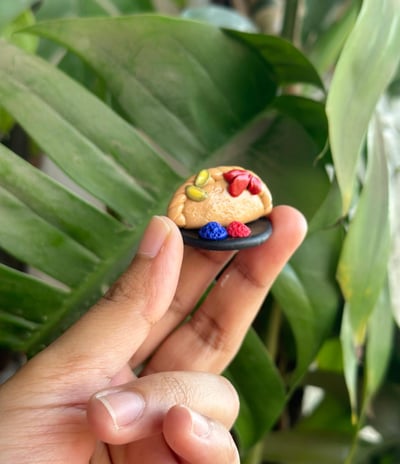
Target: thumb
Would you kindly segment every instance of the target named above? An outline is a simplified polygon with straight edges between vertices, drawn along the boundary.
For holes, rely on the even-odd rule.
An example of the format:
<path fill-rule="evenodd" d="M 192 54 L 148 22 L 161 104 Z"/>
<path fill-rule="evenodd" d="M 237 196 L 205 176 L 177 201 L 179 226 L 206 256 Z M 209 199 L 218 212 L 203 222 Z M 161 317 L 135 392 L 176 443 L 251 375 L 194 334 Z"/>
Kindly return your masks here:
<path fill-rule="evenodd" d="M 45 351 L 63 364 L 92 369 L 97 367 L 108 370 L 105 374 L 111 377 L 124 366 L 146 338 L 152 325 L 160 319 L 168 308 L 175 293 L 181 265 L 183 250 L 181 235 L 174 223 L 167 218 L 155 216 L 150 222 L 145 232 L 134 259 L 126 271 L 98 303 Z"/>
<path fill-rule="evenodd" d="M 88 403 L 87 410 L 88 423 L 99 440 L 112 444 L 125 444 L 162 433 L 163 429 L 163 422 L 169 410 L 176 405 L 184 405 L 198 412 L 219 422 L 227 428 L 231 427 L 238 413 L 239 406 L 238 395 L 228 380 L 221 376 L 202 372 L 173 371 L 153 374 L 139 378 L 126 384 L 102 390 L 93 396 Z"/>

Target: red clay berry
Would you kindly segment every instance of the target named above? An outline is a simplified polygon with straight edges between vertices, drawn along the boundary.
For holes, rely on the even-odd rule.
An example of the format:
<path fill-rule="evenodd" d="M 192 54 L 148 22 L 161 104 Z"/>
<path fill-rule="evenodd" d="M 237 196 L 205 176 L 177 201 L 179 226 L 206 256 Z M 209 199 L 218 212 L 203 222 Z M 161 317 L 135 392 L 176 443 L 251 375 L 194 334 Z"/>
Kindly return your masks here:
<path fill-rule="evenodd" d="M 226 229 L 228 233 L 229 236 L 233 238 L 243 238 L 247 237 L 251 235 L 251 230 L 249 227 L 242 223 L 238 221 L 232 221 Z"/>

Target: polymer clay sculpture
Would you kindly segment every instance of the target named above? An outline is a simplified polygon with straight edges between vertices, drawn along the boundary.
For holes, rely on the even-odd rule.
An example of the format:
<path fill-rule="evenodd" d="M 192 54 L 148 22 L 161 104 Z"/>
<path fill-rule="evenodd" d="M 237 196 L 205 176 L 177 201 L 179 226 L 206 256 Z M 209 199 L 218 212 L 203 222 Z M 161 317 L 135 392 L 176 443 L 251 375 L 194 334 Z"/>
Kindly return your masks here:
<path fill-rule="evenodd" d="M 237 166 L 222 166 L 202 170 L 197 174 L 190 177 L 175 193 L 169 204 L 167 214 L 181 229 L 184 241 L 188 245 L 215 250 L 234 250 L 258 245 L 264 241 L 270 236 L 272 229 L 267 216 L 272 209 L 272 198 L 270 192 L 265 184 L 255 173 Z"/>

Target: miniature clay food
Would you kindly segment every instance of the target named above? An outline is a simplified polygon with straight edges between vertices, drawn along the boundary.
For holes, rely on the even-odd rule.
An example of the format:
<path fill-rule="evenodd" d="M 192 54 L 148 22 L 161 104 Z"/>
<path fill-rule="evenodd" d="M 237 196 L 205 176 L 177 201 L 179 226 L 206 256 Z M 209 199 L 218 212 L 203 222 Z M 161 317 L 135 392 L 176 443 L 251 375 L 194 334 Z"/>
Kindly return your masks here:
<path fill-rule="evenodd" d="M 189 229 L 199 229 L 199 233 L 202 238 L 213 240 L 224 240 L 227 236 L 236 237 L 247 237 L 251 232 L 245 224 L 258 219 L 269 214 L 272 208 L 272 200 L 270 192 L 264 182 L 254 172 L 235 166 L 222 166 L 202 170 L 198 173 L 192 176 L 176 191 L 171 200 L 168 209 L 168 215 L 180 228 Z"/>

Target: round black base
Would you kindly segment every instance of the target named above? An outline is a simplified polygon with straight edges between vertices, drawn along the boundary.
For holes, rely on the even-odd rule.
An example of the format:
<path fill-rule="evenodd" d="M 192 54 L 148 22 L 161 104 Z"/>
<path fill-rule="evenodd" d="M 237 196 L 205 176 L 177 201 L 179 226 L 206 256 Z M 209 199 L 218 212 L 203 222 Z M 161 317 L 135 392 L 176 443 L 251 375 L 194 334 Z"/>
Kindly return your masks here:
<path fill-rule="evenodd" d="M 246 224 L 251 230 L 251 236 L 244 238 L 229 238 L 222 240 L 209 240 L 201 238 L 198 234 L 198 229 L 180 229 L 182 234 L 185 245 L 205 249 L 218 251 L 237 250 L 258 246 L 267 240 L 270 236 L 272 232 L 272 227 L 271 223 L 267 217 L 263 217 L 255 221 Z"/>

